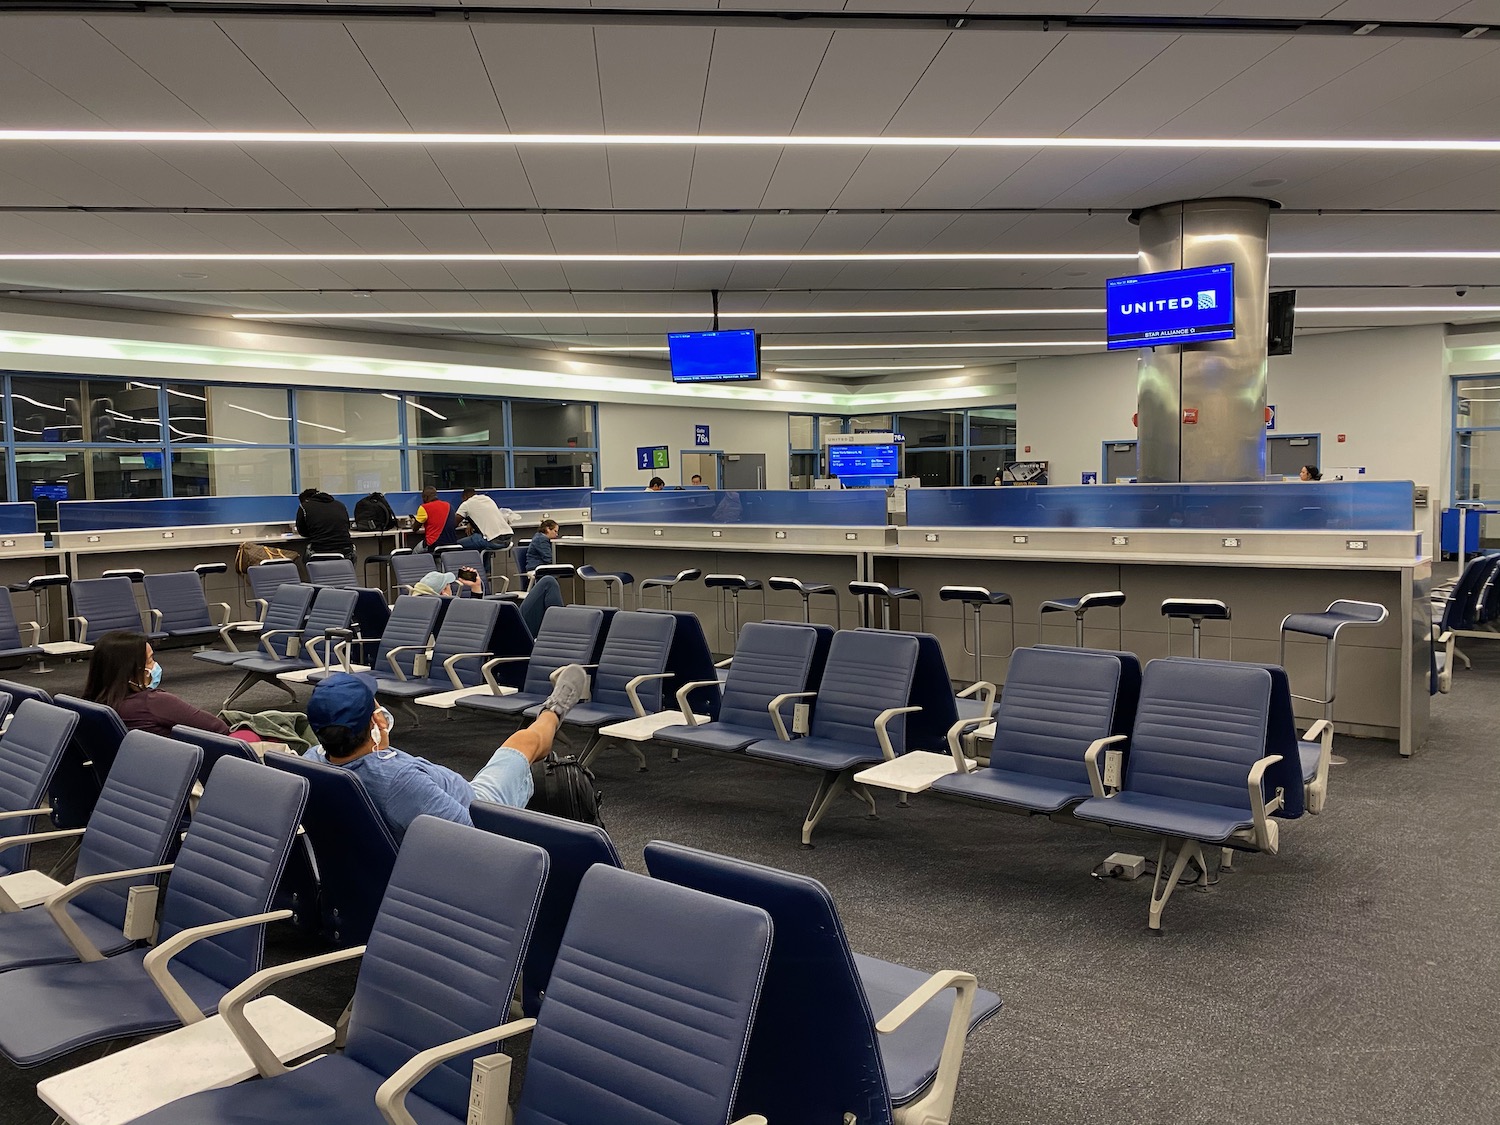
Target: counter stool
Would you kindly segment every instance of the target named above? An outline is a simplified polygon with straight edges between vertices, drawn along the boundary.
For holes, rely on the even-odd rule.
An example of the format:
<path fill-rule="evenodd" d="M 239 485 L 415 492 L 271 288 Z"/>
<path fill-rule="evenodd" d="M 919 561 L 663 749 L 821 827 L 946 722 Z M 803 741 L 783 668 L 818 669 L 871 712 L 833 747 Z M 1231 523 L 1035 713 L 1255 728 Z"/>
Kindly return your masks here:
<path fill-rule="evenodd" d="M 1323 689 L 1326 699 L 1293 693 L 1293 697 L 1324 706 L 1324 717 L 1331 726 L 1333 721 L 1333 704 L 1336 692 L 1338 645 L 1339 634 L 1347 627 L 1378 626 L 1388 618 L 1387 608 L 1376 603 L 1337 599 L 1322 613 L 1293 613 L 1284 618 L 1280 627 L 1279 662 L 1284 669 L 1287 633 L 1295 633 L 1322 638 L 1325 642 L 1325 676 Z M 1346 764 L 1348 759 L 1334 754 L 1329 760 L 1331 764 Z"/>
<path fill-rule="evenodd" d="M 966 620 L 963 626 L 965 652 L 974 656 L 974 682 L 983 681 L 981 636 L 982 606 L 1007 605 L 1010 611 L 1011 653 L 1016 649 L 1015 632 L 1014 605 L 1009 594 L 976 586 L 953 586 L 942 586 L 939 591 L 940 600 L 960 602 L 973 608 L 974 642 L 972 651 L 968 646 Z"/>
<path fill-rule="evenodd" d="M 224 562 L 197 563 L 192 569 L 198 575 L 200 582 L 205 581 L 207 576 L 211 574 L 223 574 L 228 572 L 228 564 Z"/>
<path fill-rule="evenodd" d="M 1194 659 L 1201 658 L 1201 625 L 1204 620 L 1231 621 L 1231 612 L 1226 603 L 1218 599 L 1170 598 L 1161 602 L 1161 613 L 1167 620 L 1167 655 L 1171 656 L 1171 619 L 1187 619 L 1191 621 L 1192 633 L 1191 653 Z"/>
<path fill-rule="evenodd" d="M 70 575 L 59 573 L 36 575 L 19 585 L 20 589 L 29 590 L 33 593 L 35 618 L 38 624 L 39 634 L 47 636 L 50 642 L 50 615 L 47 611 L 46 603 L 49 590 L 56 587 L 68 587 L 71 581 Z M 44 658 L 40 660 L 32 671 L 39 674 L 51 671 Z M 41 643 L 39 635 L 37 643 Z"/>
<path fill-rule="evenodd" d="M 391 557 L 391 553 L 378 553 L 367 556 L 362 562 L 363 583 L 366 588 L 381 589 L 389 595 L 390 584 L 387 576 L 387 581 L 381 584 L 371 583 L 369 569 L 372 564 L 377 565 L 377 580 L 381 574 L 378 568 L 382 566 L 389 567 Z M 409 548 L 397 548 L 409 551 Z"/>
<path fill-rule="evenodd" d="M 104 571 L 101 576 L 106 578 L 113 577 L 126 577 L 134 584 L 142 584 L 146 573 L 143 569 L 133 568 L 118 568 Z"/>
<path fill-rule="evenodd" d="M 620 599 L 620 609 L 626 609 L 625 587 L 635 584 L 635 578 L 628 572 L 603 572 L 591 565 L 586 564 L 577 567 L 576 575 L 587 583 L 591 582 L 602 583 L 606 589 L 607 605 L 614 607 L 614 591 L 618 588 Z"/>
<path fill-rule="evenodd" d="M 1076 627 L 1076 647 L 1084 648 L 1084 615 L 1092 608 L 1122 607 L 1127 597 L 1123 591 L 1089 592 L 1083 596 L 1045 600 L 1040 605 L 1039 615 L 1044 615 L 1050 612 L 1070 612 L 1074 614 Z"/>
<path fill-rule="evenodd" d="M 916 600 L 918 615 L 917 632 L 925 632 L 925 621 L 920 592 L 914 588 L 891 586 L 885 583 L 870 581 L 854 581 L 849 583 L 849 592 L 857 596 L 866 596 L 881 599 L 882 615 L 881 629 L 890 630 L 890 608 L 893 601 L 912 599 Z"/>
<path fill-rule="evenodd" d="M 743 575 L 719 573 L 706 575 L 704 579 L 705 587 L 720 590 L 720 623 L 724 622 L 723 603 L 723 592 L 728 590 L 733 604 L 733 641 L 737 644 L 740 627 L 739 596 L 741 592 L 753 590 L 761 591 L 762 601 L 762 619 L 765 615 L 765 598 L 763 585 L 760 580 L 750 579 Z"/>
<path fill-rule="evenodd" d="M 703 576 L 700 568 L 690 568 L 679 571 L 676 575 L 657 576 L 643 580 L 639 585 L 640 595 L 643 599 L 647 589 L 659 587 L 662 591 L 664 609 L 670 611 L 673 606 L 672 598 L 675 585 L 681 582 L 695 580 Z"/>
<path fill-rule="evenodd" d="M 579 600 L 577 594 L 577 568 L 571 563 L 553 563 L 539 565 L 530 574 L 531 580 L 549 575 L 557 579 L 561 583 L 564 578 L 572 580 L 570 592 L 572 596 L 571 601 L 576 604 Z"/>
<path fill-rule="evenodd" d="M 807 582 L 795 578 L 782 576 L 772 576 L 767 580 L 768 588 L 779 591 L 791 591 L 799 594 L 804 603 L 804 622 L 811 623 L 810 610 L 810 598 L 815 595 L 831 595 L 834 600 L 836 624 L 835 629 L 842 629 L 841 604 L 839 600 L 837 588 L 830 583 Z"/>

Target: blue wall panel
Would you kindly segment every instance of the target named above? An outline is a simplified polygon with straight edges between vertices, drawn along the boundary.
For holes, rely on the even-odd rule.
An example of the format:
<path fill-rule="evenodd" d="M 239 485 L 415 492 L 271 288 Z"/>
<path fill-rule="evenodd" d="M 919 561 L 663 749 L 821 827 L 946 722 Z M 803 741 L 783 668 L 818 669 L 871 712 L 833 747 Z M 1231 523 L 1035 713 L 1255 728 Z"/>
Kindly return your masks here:
<path fill-rule="evenodd" d="M 0 533 L 9 534 L 28 534 L 37 532 L 37 509 L 34 502 L 0 503 Z"/>
<path fill-rule="evenodd" d="M 876 527 L 888 524 L 885 492 L 879 489 L 840 491 L 733 491 L 725 490 L 594 492 L 592 502 L 593 522 L 705 524 L 735 524 L 785 526 Z"/>

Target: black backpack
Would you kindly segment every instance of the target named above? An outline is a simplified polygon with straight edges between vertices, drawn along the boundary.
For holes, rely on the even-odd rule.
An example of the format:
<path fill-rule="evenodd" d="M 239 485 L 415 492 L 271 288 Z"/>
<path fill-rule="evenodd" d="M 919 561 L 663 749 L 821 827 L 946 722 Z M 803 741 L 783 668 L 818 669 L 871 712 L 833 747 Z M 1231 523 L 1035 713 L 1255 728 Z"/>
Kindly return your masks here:
<path fill-rule="evenodd" d="M 353 515 L 356 531 L 386 531 L 396 526 L 397 521 L 394 511 L 382 492 L 373 492 L 356 502 Z"/>
<path fill-rule="evenodd" d="M 571 755 L 562 758 L 550 751 L 546 758 L 531 765 L 535 792 L 526 807 L 530 810 L 603 827 L 600 809 L 603 797 L 596 787 L 594 774 Z"/>

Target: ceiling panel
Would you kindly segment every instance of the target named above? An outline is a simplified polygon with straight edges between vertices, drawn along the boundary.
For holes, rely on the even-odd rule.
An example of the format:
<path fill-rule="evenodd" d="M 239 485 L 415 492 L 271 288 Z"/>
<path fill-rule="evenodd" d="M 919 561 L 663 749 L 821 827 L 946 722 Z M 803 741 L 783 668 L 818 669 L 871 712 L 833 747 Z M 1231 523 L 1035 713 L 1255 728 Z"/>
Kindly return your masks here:
<path fill-rule="evenodd" d="M 832 32 L 812 29 L 725 28 L 714 31 L 711 66 L 702 105 L 701 127 L 690 130 L 708 133 L 759 133 L 786 134 L 792 132 L 799 112 L 832 40 Z"/>
<path fill-rule="evenodd" d="M 224 32 L 295 108 L 311 128 L 325 130 L 362 130 L 387 131 L 407 129 L 407 123 L 359 48 L 349 28 L 339 23 L 311 21 L 241 21 L 223 21 Z"/>
<path fill-rule="evenodd" d="M 395 103 L 406 127 L 419 131 L 446 131 L 461 132 L 504 131 L 508 126 L 473 35 L 468 25 L 350 24 L 349 30 L 354 43 L 377 77 L 386 95 Z"/>
<path fill-rule="evenodd" d="M 950 35 L 946 32 L 904 32 L 896 35 L 877 30 L 839 31 L 833 36 L 792 131 L 801 134 L 827 135 L 872 134 L 883 133 Z"/>
<path fill-rule="evenodd" d="M 605 127 L 600 99 L 594 32 L 588 27 L 479 24 L 471 28 L 509 128 L 518 132 L 599 132 Z"/>

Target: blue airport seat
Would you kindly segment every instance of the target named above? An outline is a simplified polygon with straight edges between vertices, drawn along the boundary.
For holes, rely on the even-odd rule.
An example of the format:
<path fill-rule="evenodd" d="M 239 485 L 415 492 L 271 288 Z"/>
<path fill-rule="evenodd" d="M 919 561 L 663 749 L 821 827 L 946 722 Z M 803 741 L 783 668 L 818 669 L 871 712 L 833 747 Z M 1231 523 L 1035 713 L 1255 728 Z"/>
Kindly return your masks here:
<path fill-rule="evenodd" d="M 453 547 L 444 549 L 438 553 L 436 566 L 429 568 L 456 574 L 461 568 L 472 567 L 479 576 L 481 584 L 481 596 L 486 596 L 492 592 L 484 552 L 475 549 Z"/>
<path fill-rule="evenodd" d="M 259 606 L 257 616 L 263 619 L 273 596 L 282 584 L 300 584 L 302 580 L 296 563 L 287 559 L 276 559 L 263 562 L 248 568 L 245 574 L 251 588 L 251 604 Z"/>
<path fill-rule="evenodd" d="M 106 633 L 119 630 L 146 634 L 154 643 L 166 635 L 158 630 L 145 630 L 136 600 L 132 581 L 126 576 L 74 580 L 69 587 L 72 600 L 72 613 L 68 619 L 74 626 L 74 640 L 80 643 L 89 643 Z"/>
<path fill-rule="evenodd" d="M 308 583 L 313 585 L 349 589 L 353 589 L 359 587 L 354 564 L 351 560 L 341 557 L 310 559 L 305 563 Z"/>
<path fill-rule="evenodd" d="M 242 675 L 241 681 L 226 698 L 222 706 L 226 709 L 243 694 L 258 684 L 264 683 L 278 688 L 295 700 L 295 693 L 277 678 L 281 673 L 322 667 L 332 661 L 335 635 L 347 633 L 351 627 L 358 598 L 357 591 L 331 587 L 316 587 L 311 606 L 300 629 L 275 630 L 268 628 L 262 630 L 259 639 L 262 652 L 234 662 L 232 667 Z"/>
<path fill-rule="evenodd" d="M 0 662 L 12 667 L 19 666 L 27 661 L 44 655 L 44 650 L 39 647 L 40 635 L 39 622 L 31 621 L 25 623 L 30 633 L 29 641 L 21 635 L 21 626 L 16 619 L 12 602 L 8 591 L 0 591 L 0 638 Z"/>
<path fill-rule="evenodd" d="M 404 554 L 393 554 L 391 565 L 394 585 L 399 593 L 410 593 L 412 588 L 428 573 L 434 570 L 442 570 L 434 556 L 427 552 L 413 552 Z"/>
<path fill-rule="evenodd" d="M 444 605 L 443 599 L 401 594 L 392 606 L 384 628 L 377 634 L 365 633 L 335 646 L 335 657 L 328 670 L 309 674 L 309 681 L 315 683 L 327 675 L 344 667 L 346 653 L 350 664 L 370 669 L 381 675 L 403 675 L 409 678 L 416 676 L 417 665 L 425 660 L 432 643 Z"/>
<path fill-rule="evenodd" d="M 294 755 L 275 753 L 266 755 L 265 764 L 303 777 L 308 783 L 308 802 L 301 822 L 311 847 L 318 878 L 317 893 L 322 937 L 338 948 L 361 944 L 368 939 L 397 858 L 398 844 L 356 774 L 350 771 Z"/>
<path fill-rule="evenodd" d="M 22 701 L 29 699 L 44 703 L 50 704 L 54 701 L 52 695 L 43 689 L 16 681 L 0 679 L 0 690 L 11 696 L 13 708 L 18 708 Z"/>
<path fill-rule="evenodd" d="M 984 681 L 970 684 L 955 695 L 941 644 L 934 635 L 905 630 L 918 640 L 919 649 L 910 702 L 922 708 L 909 718 L 906 732 L 908 749 L 919 749 L 942 753 L 946 751 L 949 734 L 955 723 L 968 718 L 987 723 L 992 713 L 996 689 L 994 684 Z M 884 630 L 861 629 L 861 633 Z"/>
<path fill-rule="evenodd" d="M 661 711 L 664 683 L 671 675 L 666 668 L 676 624 L 675 616 L 661 613 L 618 612 L 613 619 L 593 677 L 590 699 L 572 708 L 562 721 L 564 729 L 595 731 L 580 759 L 587 761 L 600 737 L 598 727 Z"/>
<path fill-rule="evenodd" d="M 367 946 L 269 968 L 247 982 L 224 1007 L 226 1020 L 259 1066 L 261 1080 L 195 1094 L 139 1118 L 133 1125 L 213 1125 L 217 1123 L 280 1125 L 295 1121 L 384 1125 L 375 1103 L 376 1093 L 413 1057 L 457 1037 L 470 1036 L 505 1023 L 548 872 L 548 855 L 538 847 L 424 815 L 408 829 Z M 344 1049 L 289 1070 L 281 1064 L 237 1012 L 268 985 L 331 962 L 362 956 Z M 411 1108 L 422 1125 L 462 1125 L 467 1116 L 473 1058 L 490 1052 L 481 1042 L 428 1069 L 410 1096 Z"/>
<path fill-rule="evenodd" d="M 894 758 L 906 751 L 906 723 L 919 650 L 917 638 L 909 634 L 874 631 L 841 631 L 835 636 L 813 706 L 809 736 L 794 740 L 780 727 L 777 739 L 754 742 L 744 752 L 751 758 L 821 771 L 822 778 L 802 828 L 802 844 L 811 846 L 811 834 L 841 791 L 849 790 L 875 812 L 873 799 L 865 788 L 852 781 L 857 770 Z"/>
<path fill-rule="evenodd" d="M 219 620 L 215 621 L 199 575 L 192 571 L 161 574 L 146 574 L 143 582 L 154 628 L 173 640 L 195 640 L 208 641 L 229 623 L 231 612 L 227 603 L 216 603 L 220 611 Z"/>
<path fill-rule="evenodd" d="M 833 639 L 838 630 L 828 624 L 778 620 L 772 619 L 762 623 L 774 625 L 782 625 L 799 628 L 812 628 L 817 634 L 817 641 L 807 679 L 808 689 L 813 689 L 821 680 Z"/>
<path fill-rule="evenodd" d="M 1141 671 L 1133 655 L 1060 648 L 1019 648 L 1012 654 L 1006 684 L 994 717 L 995 733 L 988 765 L 966 772 L 952 773 L 933 782 L 931 791 L 1017 812 L 1050 815 L 1104 791 L 1095 785 L 1089 755 L 1096 757 L 1109 745 L 1122 750 L 1134 716 Z M 948 745 L 962 771 L 967 768 L 955 733 Z"/>
<path fill-rule="evenodd" d="M 833 897 L 813 878 L 656 840 L 645 847 L 645 862 L 652 877 L 765 909 L 771 916 L 775 937 L 737 1101 L 737 1113 L 761 1113 L 770 1121 L 842 1121 L 846 1114 L 864 1125 L 889 1125 L 894 1121 L 945 1125 L 951 1114 L 965 1037 L 1000 1010 L 1002 1000 L 966 972 L 928 973 L 851 952 Z M 925 990 L 932 995 L 898 1026 L 888 1026 L 894 1010 Z"/>
<path fill-rule="evenodd" d="M 773 701 L 807 692 L 813 659 L 819 640 L 816 629 L 790 624 L 754 623 L 744 625 L 725 681 L 714 678 L 679 688 L 676 699 L 686 722 L 660 729 L 655 737 L 666 745 L 733 754 L 776 733 L 770 712 Z M 720 688 L 716 720 L 704 723 L 695 722 L 685 694 L 690 688 Z M 785 699 L 782 719 L 785 724 L 793 700 Z"/>
<path fill-rule="evenodd" d="M 406 704 L 421 696 L 478 685 L 484 682 L 481 669 L 495 654 L 497 647 L 519 642 L 514 637 L 519 633 L 528 644 L 530 639 L 515 605 L 492 601 L 450 598 L 441 600 L 447 602 L 424 673 L 408 678 L 402 672 L 389 677 L 376 667 L 380 696 Z M 420 721 L 413 708 L 406 706 L 413 718 Z"/>
<path fill-rule="evenodd" d="M 81 837 L 74 882 L 107 873 L 152 868 L 169 862 L 178 845 L 180 828 L 202 755 L 198 748 L 143 731 L 129 733 L 86 827 L 41 835 L 47 838 Z M 70 919 L 99 953 L 109 957 L 135 944 L 122 933 L 130 887 L 157 883 L 159 874 L 144 874 L 93 886 L 56 908 Z M 14 913 L 0 913 L 0 972 L 37 965 L 78 961 L 79 954 L 44 905 Z"/>
<path fill-rule="evenodd" d="M 214 767 L 221 758 L 228 757 L 258 764 L 261 760 L 249 743 L 232 737 L 176 724 L 172 729 L 172 738 L 198 748 L 202 755 L 197 779 L 200 784 L 206 785 Z"/>
<path fill-rule="evenodd" d="M 51 795 L 54 822 L 60 829 L 81 827 L 88 822 L 120 748 L 128 732 L 118 714 L 106 705 L 60 694 L 54 698 L 54 704 L 78 715 L 78 722 L 69 750 L 54 779 Z"/>
<path fill-rule="evenodd" d="M 391 607 L 383 591 L 366 587 L 354 587 L 353 591 L 356 595 L 355 607 L 352 620 L 352 628 L 359 637 L 378 637 L 382 635 L 389 619 Z"/>
<path fill-rule="evenodd" d="M 1191 861 L 1207 876 L 1201 844 L 1275 854 L 1280 830 L 1272 817 L 1295 818 L 1303 813 L 1302 767 L 1292 726 L 1291 696 L 1285 681 L 1266 666 L 1214 661 L 1174 659 L 1152 661 L 1146 668 L 1120 791 L 1086 800 L 1073 809 L 1078 819 L 1161 837 L 1148 923 L 1150 930 L 1159 931 L 1164 906 Z M 1163 885 L 1167 851 L 1176 851 L 1177 859 Z"/>
<path fill-rule="evenodd" d="M 525 1015 L 534 1018 L 540 1006 L 582 878 L 595 863 L 618 868 L 623 866 L 611 839 L 602 827 L 533 811 L 476 801 L 469 808 L 474 827 L 542 848 L 550 856 L 550 864 L 522 975 L 522 1008 Z"/>
<path fill-rule="evenodd" d="M 258 643 L 256 651 L 239 651 L 234 640 L 237 622 L 228 624 L 220 631 L 228 650 L 201 651 L 194 654 L 194 659 L 213 664 L 229 667 L 268 649 L 277 655 L 284 655 L 290 650 L 292 638 L 301 632 L 317 591 L 316 587 L 296 582 L 279 583 L 264 607 L 258 629 L 251 627 Z M 267 639 L 266 646 L 259 645 L 261 635 Z"/>
<path fill-rule="evenodd" d="M 544 702 L 551 692 L 552 678 L 558 670 L 569 664 L 594 664 L 606 614 L 598 607 L 571 606 L 550 608 L 535 639 L 529 659 L 498 658 L 485 662 L 482 673 L 493 694 L 479 694 L 458 698 L 457 707 L 484 713 L 519 717 L 528 709 Z M 498 689 L 503 685 L 496 669 L 525 668 L 519 692 L 502 695 Z M 509 680 L 515 672 L 501 672 Z"/>
<path fill-rule="evenodd" d="M 266 912 L 290 850 L 306 796 L 306 781 L 280 772 L 237 761 L 221 761 L 195 812 L 166 886 L 156 947 L 132 949 L 104 959 L 33 967 L 0 974 L 0 1053 L 19 1067 L 31 1067 L 93 1044 L 160 1031 L 197 1020 L 215 1010 L 222 996 L 261 967 L 264 924 L 285 916 Z M 162 973 L 173 1000 L 158 985 L 154 973 Z"/>
<path fill-rule="evenodd" d="M 4 730 L 10 717 L 12 708 L 15 702 L 15 698 L 8 692 L 0 691 L 0 733 Z"/>
<path fill-rule="evenodd" d="M 60 765 L 69 749 L 78 720 L 76 713 L 32 699 L 22 699 L 9 725 L 0 737 L 0 876 L 26 870 L 30 864 L 30 843 L 4 844 L 6 838 L 27 836 L 32 830 L 36 817 L 49 815 L 48 796 Z M 33 816 L 15 815 L 33 809 Z"/>

